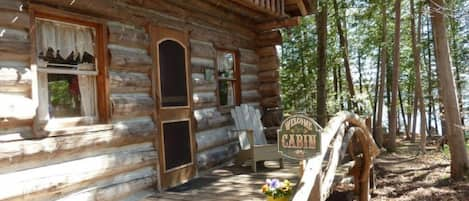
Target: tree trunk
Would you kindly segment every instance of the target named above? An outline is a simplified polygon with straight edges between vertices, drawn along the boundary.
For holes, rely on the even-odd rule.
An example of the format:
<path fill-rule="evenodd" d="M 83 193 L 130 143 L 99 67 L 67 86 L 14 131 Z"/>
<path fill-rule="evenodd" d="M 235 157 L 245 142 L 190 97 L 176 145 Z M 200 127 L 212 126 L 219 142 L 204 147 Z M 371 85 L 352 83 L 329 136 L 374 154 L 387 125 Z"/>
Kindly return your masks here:
<path fill-rule="evenodd" d="M 380 68 L 381 49 L 381 46 L 379 46 L 378 49 L 378 54 L 376 71 L 375 84 L 374 95 L 375 93 L 373 104 L 373 133 L 375 133 L 377 132 L 376 128 L 377 120 L 376 122 L 377 115 L 376 117 L 377 112 L 377 108 L 378 104 L 377 105 L 378 99 L 379 84 Z"/>
<path fill-rule="evenodd" d="M 400 29 L 401 7 L 401 0 L 395 0 L 395 30 L 393 49 L 393 62 L 392 85 L 391 108 L 390 122 L 389 145 L 388 150 L 392 152 L 396 150 L 396 143 L 397 121 L 397 96 L 399 76 L 400 56 Z"/>
<path fill-rule="evenodd" d="M 435 129 L 437 134 L 439 133 L 438 130 L 438 120 L 437 113 L 435 105 L 435 100 L 433 94 L 433 84 L 432 75 L 433 77 L 431 66 L 432 59 L 431 48 L 431 43 L 432 39 L 431 36 L 430 17 L 428 14 L 426 25 L 426 31 L 427 29 L 426 36 L 428 44 L 427 49 L 427 56 L 428 54 L 427 61 L 428 68 L 427 73 L 428 89 L 429 103 L 428 108 L 429 106 L 429 116 L 433 114 Z M 429 118 L 429 124 L 431 128 L 431 118 Z"/>
<path fill-rule="evenodd" d="M 327 66 L 326 62 L 327 56 L 326 58 L 327 38 L 327 2 L 321 0 L 321 10 L 316 16 L 317 25 L 318 29 L 318 56 L 317 89 L 317 106 L 318 122 L 321 126 L 325 127 L 327 120 Z"/>
<path fill-rule="evenodd" d="M 412 114 L 410 111 L 408 114 L 407 112 L 408 125 L 406 129 L 406 140 L 410 140 L 411 139 L 410 135 L 411 121 Z"/>
<path fill-rule="evenodd" d="M 415 88 L 414 90 L 414 94 L 413 107 L 413 114 L 412 131 L 411 142 L 414 143 L 415 143 L 416 137 L 416 125 L 418 113 L 418 99 Z"/>
<path fill-rule="evenodd" d="M 355 96 L 355 92 L 350 67 L 349 57 L 348 44 L 347 38 L 345 33 L 343 29 L 342 28 L 342 21 L 339 12 L 337 0 L 334 0 L 333 3 L 334 5 L 336 25 L 337 27 L 339 37 L 340 45 L 344 62 L 347 83 L 349 92 L 351 97 L 349 98 L 353 98 Z M 353 106 L 349 104 L 350 110 Z"/>
<path fill-rule="evenodd" d="M 359 84 L 359 92 L 362 93 L 363 93 L 363 88 L 362 77 L 362 73 L 361 58 L 360 50 L 358 50 L 358 59 L 357 59 L 358 64 L 357 68 L 358 67 Z"/>
<path fill-rule="evenodd" d="M 399 87 L 399 91 L 398 92 L 400 105 L 401 113 L 404 125 L 404 130 L 405 128 L 404 132 L 406 132 L 408 130 L 408 126 L 405 115 L 406 113 L 405 114 L 403 103 L 405 102 L 402 99 L 401 91 Z"/>
<path fill-rule="evenodd" d="M 447 138 L 450 149 L 451 163 L 451 177 L 455 180 L 463 180 L 465 175 L 469 174 L 469 160 L 465 146 L 465 142 L 462 128 L 455 83 L 451 68 L 451 61 L 450 54 L 446 32 L 445 20 L 441 8 L 444 8 L 443 0 L 429 0 L 430 7 L 432 26 L 434 34 L 435 53 L 438 75 L 438 79 L 441 90 L 442 94 L 440 95 L 445 109 L 445 120 L 447 124 Z"/>
<path fill-rule="evenodd" d="M 386 83 L 386 76 L 387 54 L 386 35 L 387 29 L 386 25 L 387 21 L 386 8 L 386 1 L 384 1 L 381 5 L 383 21 L 382 32 L 382 41 L 381 56 L 380 83 L 378 97 L 378 107 L 377 118 L 375 126 L 375 131 L 373 134 L 374 139 L 379 147 L 383 147 L 383 135 L 382 122 L 384 102 L 384 91 Z"/>
<path fill-rule="evenodd" d="M 426 118 L 425 105 L 423 97 L 422 85 L 421 81 L 420 62 L 420 49 L 417 43 L 420 43 L 420 37 L 416 37 L 420 35 L 420 8 L 419 11 L 418 30 L 416 34 L 415 16 L 414 1 L 410 0 L 411 18 L 411 28 L 412 48 L 414 63 L 415 70 L 416 84 L 415 90 L 421 119 L 420 122 L 420 136 L 421 134 L 420 148 L 423 153 L 425 153 L 426 135 Z"/>
<path fill-rule="evenodd" d="M 460 59 L 462 59 L 459 55 L 459 51 L 458 42 L 456 38 L 457 33 L 458 31 L 458 27 L 457 22 L 454 17 L 450 17 L 448 18 L 450 27 L 451 43 L 452 58 L 454 58 L 454 62 L 453 64 L 455 69 L 456 77 L 456 83 L 458 98 L 458 102 L 460 103 L 459 107 L 462 125 L 464 126 L 464 115 L 462 112 L 464 111 L 463 104 L 463 80 L 461 80 L 461 70 Z M 454 16 L 455 15 L 454 10 L 456 10 L 455 5 L 455 1 L 449 1 L 449 11 L 450 16 Z"/>

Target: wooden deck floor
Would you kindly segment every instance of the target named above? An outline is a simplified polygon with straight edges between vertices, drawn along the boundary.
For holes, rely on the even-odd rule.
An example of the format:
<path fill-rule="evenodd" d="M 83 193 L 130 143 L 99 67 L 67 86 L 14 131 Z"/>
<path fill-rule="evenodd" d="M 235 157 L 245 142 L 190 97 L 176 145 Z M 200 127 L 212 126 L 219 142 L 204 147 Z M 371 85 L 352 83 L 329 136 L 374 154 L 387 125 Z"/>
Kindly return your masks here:
<path fill-rule="evenodd" d="M 294 161 L 285 161 L 285 166 L 283 169 L 279 169 L 279 163 L 272 161 L 265 162 L 265 167 L 258 167 L 258 172 L 256 173 L 251 172 L 250 166 L 243 167 L 231 165 L 214 170 L 187 183 L 177 187 L 170 189 L 165 192 L 156 194 L 146 198 L 144 201 L 186 201 L 193 200 L 216 201 L 224 200 L 225 201 L 262 201 L 266 199 L 260 190 L 261 187 L 267 178 L 277 178 L 281 180 L 287 179 L 294 183 L 298 182 L 298 163 Z"/>

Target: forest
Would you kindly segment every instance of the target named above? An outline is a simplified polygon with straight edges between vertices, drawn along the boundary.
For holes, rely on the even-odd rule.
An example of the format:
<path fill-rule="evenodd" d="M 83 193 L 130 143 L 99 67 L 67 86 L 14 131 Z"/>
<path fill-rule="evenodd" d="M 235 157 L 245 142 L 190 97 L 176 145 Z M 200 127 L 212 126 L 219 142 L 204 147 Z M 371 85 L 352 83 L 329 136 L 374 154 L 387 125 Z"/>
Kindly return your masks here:
<path fill-rule="evenodd" d="M 374 195 L 379 200 L 469 200 L 469 194 L 469 38 L 469 0 L 410 0 L 406 1 L 372 0 L 368 1 L 360 0 L 331 1 L 319 0 L 316 14 L 303 18 L 299 26 L 282 30 L 283 45 L 278 47 L 281 57 L 280 73 L 283 108 L 286 114 L 305 113 L 317 120 L 322 126 L 338 112 L 344 110 L 351 111 L 372 120 L 372 133 L 376 143 L 383 151 L 377 162 L 378 185 Z"/>

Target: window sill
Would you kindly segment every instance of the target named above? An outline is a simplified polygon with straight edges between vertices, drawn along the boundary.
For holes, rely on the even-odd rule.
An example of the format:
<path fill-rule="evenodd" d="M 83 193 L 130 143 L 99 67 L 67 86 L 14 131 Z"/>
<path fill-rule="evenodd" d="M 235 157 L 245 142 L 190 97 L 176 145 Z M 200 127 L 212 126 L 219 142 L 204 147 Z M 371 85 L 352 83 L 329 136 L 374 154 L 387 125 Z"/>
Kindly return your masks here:
<path fill-rule="evenodd" d="M 114 126 L 111 124 L 96 124 L 94 125 L 74 126 L 69 127 L 57 128 L 50 129 L 44 128 L 41 129 L 36 133 L 37 137 L 53 137 L 58 136 L 71 135 L 90 132 L 94 132 L 112 130 Z"/>

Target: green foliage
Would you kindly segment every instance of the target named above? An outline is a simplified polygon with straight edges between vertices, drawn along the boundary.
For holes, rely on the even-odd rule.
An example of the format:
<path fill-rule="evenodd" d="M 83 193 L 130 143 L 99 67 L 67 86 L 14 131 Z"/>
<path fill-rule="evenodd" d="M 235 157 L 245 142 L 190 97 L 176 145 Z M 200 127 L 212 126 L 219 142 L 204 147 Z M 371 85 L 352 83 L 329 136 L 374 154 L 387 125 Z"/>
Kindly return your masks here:
<path fill-rule="evenodd" d="M 328 6 L 327 61 L 328 71 L 327 75 L 317 75 L 317 30 L 314 16 L 304 17 L 300 26 L 281 31 L 284 43 L 281 49 L 281 66 L 280 70 L 283 106 L 286 112 L 306 112 L 314 115 L 316 104 L 316 80 L 318 76 L 327 76 L 327 110 L 330 116 L 340 110 L 353 110 L 359 113 L 373 114 L 373 109 L 375 92 L 377 64 L 379 56 L 379 49 L 384 43 L 387 47 L 388 68 L 387 77 L 387 84 L 391 85 L 393 34 L 394 36 L 394 9 L 391 1 L 381 1 L 347 0 L 338 2 L 340 17 L 346 21 L 342 25 L 347 37 L 351 70 L 356 92 L 361 97 L 350 97 L 347 89 L 344 66 L 340 48 L 335 19 L 336 15 L 332 2 L 327 0 Z M 468 63 L 469 59 L 469 19 L 467 15 L 469 0 L 450 0 L 444 9 L 448 22 L 448 34 L 452 57 L 455 68 L 455 78 L 466 111 L 469 107 L 469 67 Z M 415 0 L 415 24 L 418 24 L 419 11 L 421 10 L 421 30 L 419 47 L 421 51 L 421 71 L 423 88 L 426 105 L 439 104 L 438 100 L 436 70 L 434 54 L 432 33 L 427 2 Z M 413 108 L 415 85 L 415 70 L 413 58 L 411 34 L 411 14 L 409 1 L 402 1 L 401 16 L 400 73 L 399 84 L 405 112 L 410 113 Z M 382 30 L 383 24 L 381 10 L 386 5 L 387 20 L 386 41 L 382 41 Z M 348 108 L 349 99 L 355 101 L 364 109 Z M 362 91 L 359 91 L 359 76 L 361 79 Z M 336 84 L 333 78 L 340 72 Z M 386 91 L 384 100 L 388 99 Z M 468 123 L 469 116 L 465 115 Z M 430 99 L 435 100 L 430 104 Z M 437 112 L 434 116 L 439 117 Z"/>
<path fill-rule="evenodd" d="M 69 89 L 69 84 L 68 82 L 64 80 L 59 80 L 61 81 L 57 81 L 49 82 L 49 88 L 50 100 L 51 104 L 55 106 L 60 105 L 71 105 L 73 101 L 73 96 L 70 94 Z"/>

